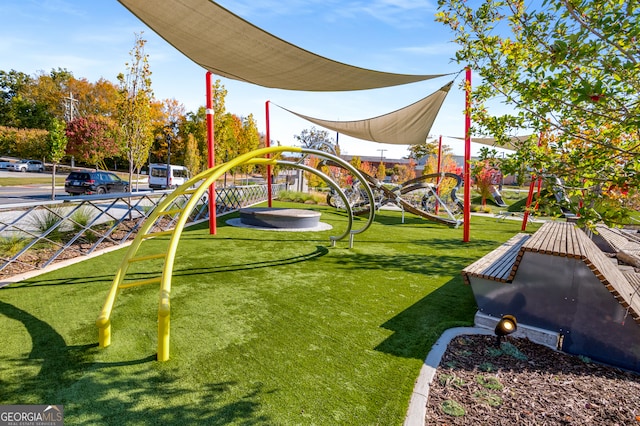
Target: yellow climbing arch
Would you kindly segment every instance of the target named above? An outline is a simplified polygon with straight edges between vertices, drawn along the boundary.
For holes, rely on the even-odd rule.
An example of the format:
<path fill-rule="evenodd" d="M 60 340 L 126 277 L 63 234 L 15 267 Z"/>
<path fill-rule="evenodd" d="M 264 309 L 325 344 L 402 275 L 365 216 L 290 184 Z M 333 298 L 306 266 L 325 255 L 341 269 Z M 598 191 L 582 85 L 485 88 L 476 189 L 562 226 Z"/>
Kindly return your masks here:
<path fill-rule="evenodd" d="M 271 147 L 256 150 L 198 174 L 172 192 L 149 214 L 126 253 L 120 265 L 101 311 L 96 321 L 99 332 L 99 347 L 108 347 L 111 342 L 111 315 L 118 291 L 122 289 L 151 284 L 160 284 L 160 292 L 158 314 L 158 339 L 157 360 L 162 361 L 169 360 L 170 320 L 170 300 L 172 273 L 177 247 L 182 233 L 190 214 L 197 205 L 205 191 L 228 170 L 244 164 L 276 165 L 279 161 L 268 156 L 282 152 L 303 153 L 314 153 L 331 157 L 333 161 L 343 162 L 343 160 L 324 153 L 297 147 Z M 151 261 L 163 259 L 162 269 L 158 277 L 140 280 L 125 280 L 129 267 L 135 263 Z M 156 254 L 137 255 L 143 243 L 154 237 L 170 235 L 166 250 Z M 178 217 L 174 229 L 167 231 L 153 232 L 156 222 L 163 217 Z M 367 223 L 362 229 L 352 231 L 350 219 L 347 233 L 352 234 L 362 232 L 367 229 L 373 220 L 373 209 Z M 176 200 L 183 195 L 191 195 L 183 206 L 179 206 Z M 349 165 L 342 164 L 355 175 L 364 181 L 359 172 Z M 370 194 L 371 200 L 374 194 Z"/>

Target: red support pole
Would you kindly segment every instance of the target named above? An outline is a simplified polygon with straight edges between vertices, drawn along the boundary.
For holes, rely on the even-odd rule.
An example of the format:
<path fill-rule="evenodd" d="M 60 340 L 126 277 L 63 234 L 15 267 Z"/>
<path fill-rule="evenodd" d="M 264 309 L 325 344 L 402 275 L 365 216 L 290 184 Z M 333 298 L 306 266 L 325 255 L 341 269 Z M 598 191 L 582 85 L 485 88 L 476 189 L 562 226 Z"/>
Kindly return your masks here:
<path fill-rule="evenodd" d="M 214 118 L 214 114 L 212 94 L 212 73 L 207 70 L 206 77 L 206 118 L 207 132 L 208 154 L 208 167 L 211 168 L 215 166 Z M 217 233 L 216 210 L 216 195 L 215 182 L 209 186 L 209 219 L 210 235 L 214 235 Z"/>
<path fill-rule="evenodd" d="M 471 135 L 470 137 L 471 119 L 471 68 L 467 66 L 466 71 L 465 94 L 465 150 L 464 173 L 464 189 L 463 242 L 470 242 L 470 225 L 471 199 L 470 192 L 471 192 L 470 175 Z"/>
<path fill-rule="evenodd" d="M 270 124 L 269 109 L 269 105 L 270 101 L 266 101 L 265 105 L 266 113 L 266 126 L 265 145 L 266 149 L 270 147 Z M 271 175 L 272 171 L 271 165 L 267 165 L 267 185 L 268 203 L 268 207 L 271 208 L 272 206 L 272 179 Z"/>
<path fill-rule="evenodd" d="M 526 228 L 530 211 L 530 207 L 532 202 L 533 195 L 536 182 L 536 177 L 537 176 L 533 175 L 531 177 L 531 181 L 527 199 L 526 204 L 525 210 L 521 227 L 521 230 L 525 232 Z"/>
<path fill-rule="evenodd" d="M 439 186 L 441 178 L 440 175 L 441 171 L 442 151 L 442 135 L 440 135 L 438 144 L 437 165 L 437 171 L 438 177 L 437 175 L 436 190 L 436 194 L 439 195 Z M 435 214 L 438 215 L 439 213 L 439 207 L 440 203 L 436 200 L 435 209 Z"/>
<path fill-rule="evenodd" d="M 538 192 L 538 201 L 540 194 L 541 188 L 542 178 L 532 174 L 531 177 L 531 181 L 527 200 L 523 217 L 523 220 L 521 228 L 522 232 L 526 230 L 528 219 L 530 212 L 530 208 L 532 201 L 534 189 L 536 185 L 537 180 Z M 541 146 L 542 133 L 541 135 L 540 133 L 538 141 L 538 146 Z M 536 204 L 536 210 L 537 208 L 537 202 Z"/>

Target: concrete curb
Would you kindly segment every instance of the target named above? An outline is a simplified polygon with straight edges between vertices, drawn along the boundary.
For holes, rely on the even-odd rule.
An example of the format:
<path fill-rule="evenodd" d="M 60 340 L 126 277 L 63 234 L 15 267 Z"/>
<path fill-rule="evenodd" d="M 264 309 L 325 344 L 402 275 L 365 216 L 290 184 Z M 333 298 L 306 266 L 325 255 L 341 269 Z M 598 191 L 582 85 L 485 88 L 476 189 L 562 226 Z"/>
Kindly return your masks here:
<path fill-rule="evenodd" d="M 426 407 L 428 399 L 429 388 L 433 380 L 438 366 L 451 340 L 456 337 L 463 335 L 477 334 L 486 335 L 494 335 L 493 331 L 484 328 L 474 327 L 459 327 L 446 330 L 432 347 L 423 365 L 416 381 L 405 420 L 404 426 L 424 426 L 426 414 Z"/>

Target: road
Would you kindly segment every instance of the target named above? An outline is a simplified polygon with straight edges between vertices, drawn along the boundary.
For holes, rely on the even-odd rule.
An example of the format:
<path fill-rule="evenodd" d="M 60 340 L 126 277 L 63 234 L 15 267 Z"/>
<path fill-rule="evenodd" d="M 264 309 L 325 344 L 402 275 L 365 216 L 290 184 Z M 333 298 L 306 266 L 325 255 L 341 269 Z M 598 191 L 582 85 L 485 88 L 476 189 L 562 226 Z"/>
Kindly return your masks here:
<path fill-rule="evenodd" d="M 0 184 L 3 178 L 20 178 L 24 183 L 14 186 L 0 186 L 0 205 L 47 200 L 51 200 L 51 173 L 28 173 L 11 172 L 4 170 L 0 170 Z M 55 191 L 55 198 L 61 200 L 69 197 L 64 190 L 64 186 L 58 185 Z M 43 178 L 49 179 L 49 183 L 33 183 L 36 177 L 39 181 Z M 139 185 L 139 190 L 143 191 L 149 189 L 146 183 Z M 56 174 L 58 179 L 65 177 L 65 174 Z"/>

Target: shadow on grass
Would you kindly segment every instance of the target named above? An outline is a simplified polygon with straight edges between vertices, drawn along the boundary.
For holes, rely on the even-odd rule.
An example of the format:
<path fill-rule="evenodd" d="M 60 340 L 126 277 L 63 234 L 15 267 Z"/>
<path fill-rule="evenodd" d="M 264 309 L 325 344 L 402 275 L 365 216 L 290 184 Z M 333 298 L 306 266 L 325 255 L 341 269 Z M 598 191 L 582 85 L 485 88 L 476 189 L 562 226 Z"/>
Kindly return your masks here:
<path fill-rule="evenodd" d="M 267 260 L 263 261 L 199 268 L 180 268 L 179 259 L 175 264 L 176 266 L 173 271 L 173 276 L 186 276 L 216 273 L 222 273 L 246 270 L 253 270 L 274 267 L 284 265 L 290 265 L 315 259 L 326 255 L 329 251 L 328 247 L 317 246 L 314 251 L 291 257 Z M 85 275 L 51 279 L 39 279 L 38 277 L 16 284 L 3 288 L 2 291 L 8 291 L 28 287 L 83 284 L 102 283 L 113 279 L 114 274 L 87 276 Z M 128 274 L 129 279 L 140 279 L 151 276 L 156 276 L 160 274 L 160 269 L 159 271 L 132 273 Z"/>
<path fill-rule="evenodd" d="M 376 350 L 396 356 L 424 360 L 435 342 L 446 329 L 463 326 L 471 326 L 477 307 L 470 287 L 463 284 L 462 278 L 454 278 L 400 313 L 384 323 L 381 327 L 395 332 L 377 346 Z"/>
<path fill-rule="evenodd" d="M 449 276 L 453 270 L 456 274 L 472 262 L 473 257 L 469 258 L 468 251 L 482 249 L 489 252 L 495 243 L 491 241 L 479 240 L 465 244 L 466 252 L 460 253 L 460 241 L 445 239 L 436 239 L 434 240 L 425 240 L 411 241 L 411 245 L 424 246 L 428 248 L 422 252 L 392 253 L 388 255 L 366 254 L 360 254 L 336 259 L 336 266 L 357 270 L 383 270 L 385 274 L 392 274 L 394 270 L 401 274 L 408 273 L 423 274 L 433 276 L 437 275 Z M 384 242 L 385 245 L 394 249 L 397 244 L 400 249 L 406 246 L 407 242 Z"/>
<path fill-rule="evenodd" d="M 273 423 L 265 416 L 257 413 L 260 406 L 259 400 L 264 391 L 261 384 L 255 384 L 240 397 L 228 403 L 214 404 L 234 386 L 235 382 L 210 383 L 194 397 L 192 387 L 180 386 L 179 381 L 170 374 L 158 369 L 155 355 L 123 362 L 107 363 L 93 362 L 98 344 L 67 346 L 62 336 L 50 325 L 27 312 L 10 304 L 0 301 L 0 314 L 22 323 L 31 338 L 31 351 L 27 357 L 19 359 L 3 359 L 0 368 L 0 404 L 61 404 L 65 406 L 65 419 L 74 423 L 118 425 L 123 424 L 148 424 L 152 418 L 154 424 L 197 424 L 222 425 L 237 422 L 248 425 L 264 425 Z M 151 417 L 149 411 L 140 409 L 139 403 L 150 392 L 161 392 L 165 399 L 190 396 L 195 404 L 177 409 L 170 403 L 153 409 Z M 122 367 L 138 366 L 134 374 L 122 374 Z M 21 371 L 21 376 L 17 377 L 15 371 Z"/>

